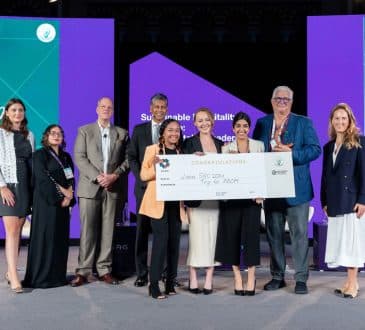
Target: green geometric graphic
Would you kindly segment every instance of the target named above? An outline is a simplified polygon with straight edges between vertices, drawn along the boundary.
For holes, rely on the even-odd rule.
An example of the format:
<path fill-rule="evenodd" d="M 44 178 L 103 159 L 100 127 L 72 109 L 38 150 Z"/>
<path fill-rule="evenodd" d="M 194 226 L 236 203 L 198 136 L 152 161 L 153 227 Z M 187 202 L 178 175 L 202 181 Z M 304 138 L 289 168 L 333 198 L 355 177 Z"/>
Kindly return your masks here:
<path fill-rule="evenodd" d="M 3 112 L 3 108 L 9 99 L 15 97 L 19 98 L 25 103 L 26 109 L 26 116 L 29 123 L 29 128 L 35 133 L 37 146 L 40 146 L 41 135 L 47 125 L 54 123 L 58 123 L 59 117 L 59 21 L 53 21 L 50 22 L 43 19 L 34 19 L 28 20 L 20 19 L 2 18 L 0 21 L 0 117 Z"/>

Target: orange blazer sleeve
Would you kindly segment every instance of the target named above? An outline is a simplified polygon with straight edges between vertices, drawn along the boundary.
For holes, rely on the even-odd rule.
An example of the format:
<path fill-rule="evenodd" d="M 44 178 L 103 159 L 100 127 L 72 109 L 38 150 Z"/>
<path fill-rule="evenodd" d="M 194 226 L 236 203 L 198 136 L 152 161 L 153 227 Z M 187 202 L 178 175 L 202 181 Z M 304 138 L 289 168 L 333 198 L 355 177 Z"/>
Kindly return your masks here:
<path fill-rule="evenodd" d="M 151 145 L 146 148 L 142 164 L 141 166 L 140 177 L 142 181 L 149 181 L 154 180 L 156 176 L 155 169 L 155 165 L 154 161 L 155 157 L 158 153 L 158 148 L 157 144 L 153 144 L 155 145 Z"/>

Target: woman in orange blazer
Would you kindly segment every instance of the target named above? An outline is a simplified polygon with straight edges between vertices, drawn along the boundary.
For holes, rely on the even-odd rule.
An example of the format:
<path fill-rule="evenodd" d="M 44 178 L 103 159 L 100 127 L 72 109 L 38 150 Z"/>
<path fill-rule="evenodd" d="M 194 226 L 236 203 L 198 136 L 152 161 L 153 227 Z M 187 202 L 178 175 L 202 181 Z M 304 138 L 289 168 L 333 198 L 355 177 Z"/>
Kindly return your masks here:
<path fill-rule="evenodd" d="M 141 180 L 147 182 L 147 186 L 139 211 L 139 213 L 150 217 L 153 236 L 152 250 L 150 270 L 150 277 L 149 294 L 156 299 L 164 299 L 168 295 L 172 295 L 176 294 L 173 282 L 177 275 L 177 271 L 179 252 L 181 225 L 180 219 L 185 222 L 186 216 L 182 202 L 178 201 L 156 201 L 156 183 L 155 166 L 163 162 L 158 155 L 171 155 L 180 153 L 180 143 L 181 130 L 179 122 L 173 119 L 167 119 L 160 125 L 160 134 L 159 143 L 148 146 L 146 149 L 140 173 Z M 161 277 L 164 267 L 165 256 L 167 263 L 167 278 L 165 284 L 165 296 L 161 293 L 158 282 Z"/>

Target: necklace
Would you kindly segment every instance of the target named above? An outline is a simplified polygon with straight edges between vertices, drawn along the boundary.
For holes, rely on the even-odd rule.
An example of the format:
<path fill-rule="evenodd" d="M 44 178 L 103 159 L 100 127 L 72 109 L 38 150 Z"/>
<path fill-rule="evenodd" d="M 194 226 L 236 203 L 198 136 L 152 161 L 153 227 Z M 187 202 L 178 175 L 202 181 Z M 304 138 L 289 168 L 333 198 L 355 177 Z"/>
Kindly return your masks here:
<path fill-rule="evenodd" d="M 240 149 L 239 143 L 237 141 L 237 149 L 238 153 L 249 153 L 249 140 L 247 139 L 244 144 L 242 148 Z"/>

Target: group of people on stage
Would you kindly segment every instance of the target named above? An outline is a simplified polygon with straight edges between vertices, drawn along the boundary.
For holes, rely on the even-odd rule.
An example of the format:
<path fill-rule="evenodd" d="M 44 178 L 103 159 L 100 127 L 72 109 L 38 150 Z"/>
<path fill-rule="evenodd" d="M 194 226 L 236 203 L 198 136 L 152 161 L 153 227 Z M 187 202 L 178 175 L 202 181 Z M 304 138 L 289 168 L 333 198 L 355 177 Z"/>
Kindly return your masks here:
<path fill-rule="evenodd" d="M 189 248 L 187 262 L 189 269 L 189 293 L 210 295 L 213 291 L 214 266 L 221 264 L 231 265 L 234 274 L 233 291 L 236 296 L 255 296 L 256 283 L 255 267 L 260 264 L 260 211 L 264 207 L 267 237 L 271 251 L 270 268 L 272 279 L 263 286 L 266 291 L 276 290 L 286 286 L 285 223 L 288 223 L 295 274 L 295 294 L 306 294 L 308 275 L 308 246 L 307 229 L 310 201 L 314 197 L 310 173 L 310 163 L 321 155 L 319 140 L 310 119 L 292 113 L 293 92 L 288 86 L 279 86 L 273 90 L 271 101 L 273 113 L 258 120 L 253 131 L 253 139 L 249 138 L 251 119 L 245 112 L 237 112 L 231 126 L 236 139 L 227 145 L 213 136 L 214 116 L 210 109 L 202 107 L 195 112 L 193 118 L 197 133 L 183 141 L 181 126 L 176 119 L 166 118 L 168 111 L 168 98 L 160 93 L 153 95 L 150 103 L 151 121 L 135 126 L 130 141 L 126 130 L 112 125 L 110 121 L 114 110 L 112 101 L 106 97 L 99 99 L 96 110 L 98 117 L 96 122 L 79 128 L 74 148 L 74 159 L 79 172 L 77 193 L 81 224 L 79 264 L 71 285 L 76 287 L 87 283 L 95 270 L 100 280 L 110 284 L 118 284 L 118 280 L 112 276 L 112 247 L 114 222 L 126 198 L 125 188 L 129 168 L 135 176 L 135 193 L 137 209 L 137 226 L 135 252 L 137 277 L 133 285 L 140 287 L 148 285 L 149 294 L 156 299 L 164 299 L 168 296 L 176 294 L 181 222 L 189 222 Z M 0 130 L 0 215 L 4 220 L 6 235 L 6 256 L 8 269 L 5 275 L 13 292 L 23 292 L 22 286 L 38 288 L 54 287 L 66 284 L 70 207 L 76 203 L 74 192 L 75 185 L 73 160 L 65 150 L 64 132 L 59 125 L 49 125 L 43 134 L 42 141 L 43 148 L 34 152 L 34 136 L 27 128 L 24 103 L 18 99 L 12 99 L 6 106 Z M 348 268 L 346 282 L 334 292 L 344 298 L 355 298 L 359 287 L 357 278 L 358 268 L 365 264 L 365 138 L 361 136 L 351 109 L 346 103 L 339 103 L 331 110 L 329 121 L 329 141 L 323 148 L 323 165 L 321 187 L 321 203 L 329 219 L 325 262 L 331 267 L 343 266 Z M 262 199 L 259 195 L 256 199 L 188 201 L 157 201 L 155 167 L 162 165 L 162 155 L 195 154 L 202 157 L 210 153 L 243 153 L 291 152 L 294 169 L 295 197 L 289 198 Z M 25 216 L 31 213 L 32 205 L 32 223 L 26 273 L 22 283 L 16 270 L 20 235 Z M 248 269 L 245 286 L 240 270 L 241 254 Z M 151 229 L 153 236 L 150 266 L 148 268 L 148 237 Z M 204 286 L 200 288 L 197 271 L 200 267 L 205 269 Z M 164 277 L 165 291 L 161 291 L 159 283 Z"/>
<path fill-rule="evenodd" d="M 34 152 L 34 135 L 28 130 L 24 103 L 19 99 L 14 98 L 7 103 L 0 128 L 0 189 L 1 193 L 0 212 L 4 222 L 6 235 L 5 249 L 7 264 L 6 280 L 15 293 L 23 293 L 23 287 L 38 288 L 56 287 L 68 284 L 67 277 L 67 264 L 69 244 L 70 209 L 76 202 L 74 168 L 72 157 L 65 151 L 66 144 L 64 131 L 61 126 L 54 124 L 48 126 L 42 136 L 42 148 Z M 71 285 L 78 286 L 87 281 L 87 276 L 92 273 L 94 265 L 100 279 L 110 284 L 119 283 L 111 274 L 112 259 L 111 255 L 115 216 L 121 212 L 128 171 L 127 150 L 129 138 L 126 130 L 112 125 L 110 121 L 114 111 L 111 99 L 104 97 L 98 100 L 96 111 L 99 119 L 94 123 L 80 127 L 74 148 L 74 159 L 79 171 L 77 194 L 80 213 L 81 227 L 79 266 Z M 20 281 L 17 269 L 20 236 L 25 217 L 32 213 L 30 238 L 26 270 L 24 281 Z"/>

